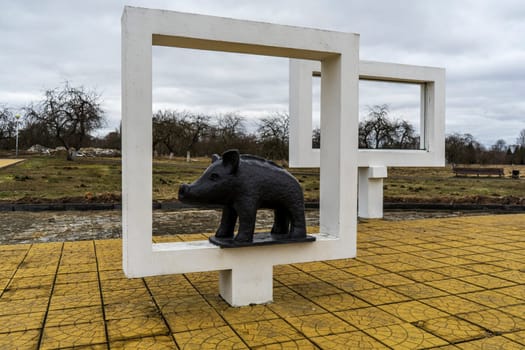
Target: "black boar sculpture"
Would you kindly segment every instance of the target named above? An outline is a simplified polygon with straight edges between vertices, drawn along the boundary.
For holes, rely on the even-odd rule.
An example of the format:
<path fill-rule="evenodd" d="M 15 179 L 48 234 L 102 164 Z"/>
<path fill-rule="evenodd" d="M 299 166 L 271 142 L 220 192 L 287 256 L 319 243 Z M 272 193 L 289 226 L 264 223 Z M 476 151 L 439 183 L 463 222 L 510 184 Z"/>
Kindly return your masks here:
<path fill-rule="evenodd" d="M 221 157 L 213 154 L 212 163 L 198 179 L 190 184 L 182 184 L 179 189 L 179 201 L 186 203 L 208 205 L 219 205 L 223 206 L 221 222 L 214 237 L 210 237 L 210 241 L 222 247 L 234 247 L 258 244 L 269 244 L 295 242 L 313 241 L 316 237 L 306 235 L 303 192 L 297 180 L 286 170 L 272 162 L 253 155 L 241 155 L 238 150 L 227 150 Z M 254 233 L 257 211 L 261 208 L 274 209 L 274 223 L 270 234 L 257 234 L 254 241 Z M 234 230 L 238 217 L 239 227 L 237 234 L 234 238 Z"/>

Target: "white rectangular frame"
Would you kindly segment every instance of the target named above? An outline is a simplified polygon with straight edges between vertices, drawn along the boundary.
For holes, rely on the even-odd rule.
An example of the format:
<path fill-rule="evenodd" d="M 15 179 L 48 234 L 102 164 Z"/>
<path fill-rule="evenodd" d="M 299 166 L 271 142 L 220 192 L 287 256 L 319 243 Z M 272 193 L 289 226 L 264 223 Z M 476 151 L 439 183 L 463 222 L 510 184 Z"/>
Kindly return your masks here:
<path fill-rule="evenodd" d="M 445 160 L 444 153 L 445 131 L 445 69 L 441 68 L 419 66 L 367 61 L 359 61 L 359 78 L 363 80 L 372 80 L 393 82 L 422 84 L 421 99 L 421 142 L 424 147 L 420 150 L 390 149 L 358 149 L 358 167 L 387 166 L 444 166 Z M 321 157 L 320 150 L 312 148 L 312 76 L 321 76 L 321 68 L 317 62 L 291 59 L 290 64 L 290 132 L 289 163 L 291 167 L 319 167 Z"/>
<path fill-rule="evenodd" d="M 261 295 L 245 295 L 257 292 L 257 283 L 263 283 L 266 291 L 272 286 L 272 266 L 279 264 L 356 257 L 357 170 L 357 138 L 346 136 L 350 133 L 358 134 L 358 88 L 359 36 L 355 34 L 335 32 L 159 10 L 125 7 L 122 18 L 122 116 L 123 268 L 127 277 L 138 277 L 165 274 L 221 270 L 220 292 L 233 305 L 243 305 L 270 301 L 266 292 Z M 323 72 L 321 105 L 323 144 L 321 167 L 320 233 L 314 243 L 306 243 L 226 249 L 221 249 L 205 241 L 152 244 L 152 45 L 243 53 L 315 60 L 321 61 Z"/>

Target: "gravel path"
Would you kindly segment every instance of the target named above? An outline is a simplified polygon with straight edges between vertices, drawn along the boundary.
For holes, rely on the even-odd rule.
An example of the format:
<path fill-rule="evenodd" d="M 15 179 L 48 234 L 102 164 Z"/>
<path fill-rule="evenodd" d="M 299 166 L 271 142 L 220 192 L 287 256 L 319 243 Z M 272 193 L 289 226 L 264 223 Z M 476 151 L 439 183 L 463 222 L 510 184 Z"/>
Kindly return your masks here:
<path fill-rule="evenodd" d="M 69 241 L 111 238 L 119 238 L 121 234 L 121 212 L 117 210 L 109 210 L 107 211 L 54 211 L 32 212 L 17 211 L 13 212 L 0 212 L 0 244 L 34 243 L 38 242 Z M 213 232 L 218 226 L 220 219 L 220 210 L 183 210 L 171 211 L 155 210 L 153 214 L 153 235 L 162 235 L 192 233 Z M 397 221 L 401 220 L 420 219 L 432 217 L 448 217 L 465 215 L 458 212 L 427 212 L 405 211 L 385 212 L 385 220 Z M 258 212 L 257 229 L 270 229 L 273 223 L 273 213 L 268 210 L 262 210 Z M 319 210 L 306 210 L 307 226 L 319 226 Z"/>

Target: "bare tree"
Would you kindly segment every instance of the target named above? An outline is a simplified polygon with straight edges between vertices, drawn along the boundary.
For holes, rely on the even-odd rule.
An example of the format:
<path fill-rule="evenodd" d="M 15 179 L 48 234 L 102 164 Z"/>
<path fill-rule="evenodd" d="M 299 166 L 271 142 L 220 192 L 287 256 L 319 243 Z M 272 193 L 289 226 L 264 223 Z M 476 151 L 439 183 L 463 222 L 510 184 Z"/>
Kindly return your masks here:
<path fill-rule="evenodd" d="M 187 112 L 169 111 L 171 110 L 161 111 L 160 110 L 153 115 L 153 149 L 162 154 L 165 149 L 169 153 L 171 153 L 182 156 L 188 151 L 193 151 L 195 146 L 201 139 L 209 128 L 209 123 L 210 117 L 205 115 Z"/>
<path fill-rule="evenodd" d="M 38 123 L 42 123 L 48 130 L 68 152 L 68 160 L 72 160 L 77 150 L 84 145 L 84 142 L 88 140 L 91 132 L 101 127 L 105 124 L 105 119 L 103 111 L 101 107 L 101 96 L 94 90 L 87 90 L 83 86 L 77 87 L 70 86 L 69 82 L 65 82 L 61 88 L 52 89 L 45 91 L 44 98 L 36 107 L 32 106 L 28 107 L 27 114 L 31 121 Z"/>
<path fill-rule="evenodd" d="M 7 149 L 11 148 L 12 140 L 14 139 L 16 132 L 16 121 L 15 117 L 9 108 L 3 105 L 0 109 L 0 147 Z"/>
<path fill-rule="evenodd" d="M 359 123 L 359 148 L 381 148 L 410 149 L 418 149 L 420 137 L 415 132 L 414 126 L 404 119 L 392 120 L 389 116 L 389 108 L 387 104 L 369 107 L 369 112 L 366 119 Z"/>
<path fill-rule="evenodd" d="M 289 117 L 287 113 L 275 113 L 274 115 L 261 119 L 260 121 L 258 130 L 260 141 L 262 145 L 262 151 L 264 156 L 273 159 L 288 159 L 289 127 Z"/>
<path fill-rule="evenodd" d="M 312 132 L 312 148 L 315 149 L 320 149 L 320 144 L 321 132 L 320 127 L 316 127 Z"/>
<path fill-rule="evenodd" d="M 391 121 L 388 118 L 389 110 L 388 105 L 385 104 L 381 105 L 376 105 L 372 107 L 369 107 L 369 112 L 365 121 L 360 122 L 359 129 L 360 148 L 384 148 L 393 143 L 393 132 L 395 131 Z"/>
<path fill-rule="evenodd" d="M 525 145 L 525 129 L 522 129 L 520 132 L 516 141 L 516 143 L 522 147 L 524 147 Z"/>
<path fill-rule="evenodd" d="M 218 117 L 217 126 L 217 131 L 222 143 L 225 148 L 229 148 L 234 147 L 239 140 L 245 132 L 244 119 L 243 117 L 237 114 L 233 113 L 229 113 Z"/>

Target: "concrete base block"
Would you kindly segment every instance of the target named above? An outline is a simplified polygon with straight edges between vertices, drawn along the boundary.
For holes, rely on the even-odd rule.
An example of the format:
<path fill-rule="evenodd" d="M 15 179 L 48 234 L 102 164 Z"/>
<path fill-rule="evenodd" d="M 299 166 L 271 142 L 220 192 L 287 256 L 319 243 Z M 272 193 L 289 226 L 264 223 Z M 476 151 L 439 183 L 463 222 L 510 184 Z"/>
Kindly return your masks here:
<path fill-rule="evenodd" d="M 233 269 L 220 271 L 219 278 L 219 291 L 221 296 L 226 302 L 232 306 L 237 307 L 253 304 L 261 304 L 268 303 L 273 301 L 273 266 L 269 264 L 265 266 L 251 266 L 249 263 L 248 265 L 236 267 Z"/>

